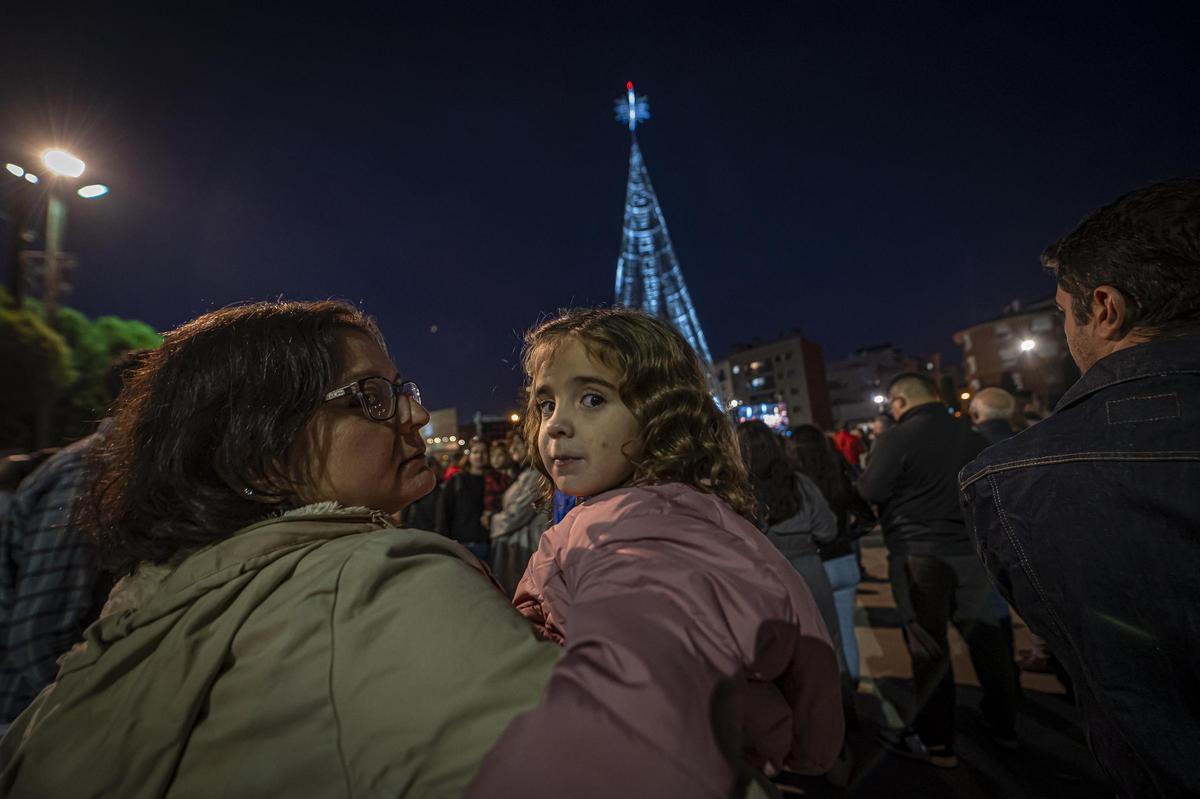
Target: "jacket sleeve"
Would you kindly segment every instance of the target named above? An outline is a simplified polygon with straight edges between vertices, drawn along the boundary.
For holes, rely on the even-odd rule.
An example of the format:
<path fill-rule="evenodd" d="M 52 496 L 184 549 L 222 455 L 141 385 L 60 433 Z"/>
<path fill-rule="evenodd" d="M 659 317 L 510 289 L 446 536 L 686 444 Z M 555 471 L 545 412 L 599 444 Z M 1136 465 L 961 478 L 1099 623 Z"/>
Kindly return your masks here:
<path fill-rule="evenodd" d="M 817 486 L 805 475 L 797 473 L 797 477 L 805 505 L 809 510 L 811 535 L 816 542 L 824 544 L 832 541 L 837 537 L 838 531 L 837 520 L 830 507 Z"/>
<path fill-rule="evenodd" d="M 521 474 L 516 481 L 505 494 L 502 508 L 490 518 L 490 529 L 492 538 L 503 536 L 528 524 L 533 518 L 536 512 L 534 505 L 538 498 L 539 490 L 539 482 L 536 478 L 537 473 L 531 469 Z M 532 480 L 528 475 L 534 475 Z"/>
<path fill-rule="evenodd" d="M 650 529 L 634 543 L 624 541 L 568 552 L 558 588 L 572 595 L 565 656 L 556 668 L 538 708 L 514 721 L 484 762 L 470 796 L 573 797 L 728 797 L 741 767 L 748 672 L 742 665 L 767 638 L 786 654 L 762 669 L 783 677 L 797 649 L 800 625 L 791 617 L 784 589 L 761 579 L 727 579 L 726 571 L 711 568 L 712 550 L 691 557 L 678 540 L 713 532 L 710 528 L 686 529 L 688 523 L 672 519 L 672 535 L 655 537 Z M 810 686 L 838 703 L 836 662 L 826 639 L 818 642 L 828 655 L 829 675 L 816 675 Z M 792 707 L 785 707 L 773 720 L 788 730 Z"/>
<path fill-rule="evenodd" d="M 903 467 L 904 452 L 903 444 L 893 430 L 879 438 L 870 456 L 867 467 L 857 483 L 857 488 L 860 494 L 866 501 L 877 505 L 885 503 L 892 494 L 895 483 Z"/>
<path fill-rule="evenodd" d="M 338 746 L 352 795 L 462 796 L 484 756 L 513 717 L 535 706 L 562 649 L 537 640 L 530 628 L 482 572 L 437 542 L 397 546 L 386 537 L 363 545 L 347 560 L 339 577 L 331 624 L 333 643 L 329 686 L 337 722 Z"/>

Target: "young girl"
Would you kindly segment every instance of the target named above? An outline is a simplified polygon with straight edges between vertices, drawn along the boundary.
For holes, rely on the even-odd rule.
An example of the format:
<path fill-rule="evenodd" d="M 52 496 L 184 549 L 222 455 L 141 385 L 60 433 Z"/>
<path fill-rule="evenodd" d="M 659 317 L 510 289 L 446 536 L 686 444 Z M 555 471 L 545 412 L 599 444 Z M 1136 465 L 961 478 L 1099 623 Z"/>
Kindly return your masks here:
<path fill-rule="evenodd" d="M 769 773 L 785 768 L 802 773 L 822 773 L 834 763 L 843 738 L 836 658 L 811 594 L 798 575 L 749 519 L 754 503 L 730 423 L 715 404 L 694 351 L 671 326 L 643 313 L 616 308 L 568 311 L 529 332 L 523 359 L 530 389 L 526 431 L 548 500 L 555 489 L 583 501 L 546 533 L 519 587 L 513 603 L 545 636 L 567 647 L 537 709 L 514 722 L 488 757 L 474 785 L 475 795 L 574 796 L 728 796 L 754 766 Z M 585 750 L 592 759 L 585 769 L 577 758 Z"/>

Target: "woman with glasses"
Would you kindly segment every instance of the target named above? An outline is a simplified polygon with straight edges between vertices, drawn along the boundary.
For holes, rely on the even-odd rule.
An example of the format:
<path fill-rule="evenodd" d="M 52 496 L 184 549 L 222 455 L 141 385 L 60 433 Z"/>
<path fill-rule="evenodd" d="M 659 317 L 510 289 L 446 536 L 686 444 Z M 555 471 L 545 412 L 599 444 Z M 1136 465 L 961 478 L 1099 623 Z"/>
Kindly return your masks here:
<path fill-rule="evenodd" d="M 417 388 L 394 364 L 374 323 L 348 303 L 278 303 L 233 307 L 204 315 L 171 332 L 131 377 L 80 516 L 108 567 L 121 577 L 101 617 L 62 661 L 58 677 L 15 722 L 0 744 L 0 792 L 14 796 L 456 796 L 464 794 L 484 755 L 511 719 L 535 706 L 560 649 L 538 641 L 467 551 L 438 534 L 395 528 L 389 519 L 435 486 L 418 429 L 429 420 Z"/>

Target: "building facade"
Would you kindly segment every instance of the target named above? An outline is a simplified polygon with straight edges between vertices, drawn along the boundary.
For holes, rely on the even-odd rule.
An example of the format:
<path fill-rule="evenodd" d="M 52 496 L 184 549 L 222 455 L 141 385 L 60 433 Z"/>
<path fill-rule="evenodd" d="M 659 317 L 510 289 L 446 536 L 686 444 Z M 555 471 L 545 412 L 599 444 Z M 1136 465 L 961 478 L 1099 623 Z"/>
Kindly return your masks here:
<path fill-rule="evenodd" d="M 832 422 L 828 389 L 826 385 L 823 351 L 818 344 L 794 333 L 765 344 L 734 344 L 728 358 L 714 365 L 721 392 L 731 410 L 739 419 L 761 418 L 775 428 L 810 423 L 827 430 Z"/>
<path fill-rule="evenodd" d="M 1023 307 L 1016 300 L 1006 308 L 1000 317 L 973 325 L 956 333 L 953 340 L 962 347 L 966 386 L 972 393 L 984 387 L 997 386 L 1019 395 L 1027 395 L 1044 408 L 1051 408 L 1079 375 L 1068 350 L 1061 318 L 1052 297 Z"/>
<path fill-rule="evenodd" d="M 937 386 L 948 406 L 957 407 L 958 386 L 962 383 L 957 370 L 944 364 L 940 353 L 933 353 L 923 357 L 904 354 L 903 350 L 889 343 L 861 347 L 848 357 L 828 364 L 827 375 L 834 425 L 863 425 L 881 413 L 887 413 L 886 392 L 891 380 L 902 373 L 915 372 L 926 376 Z"/>

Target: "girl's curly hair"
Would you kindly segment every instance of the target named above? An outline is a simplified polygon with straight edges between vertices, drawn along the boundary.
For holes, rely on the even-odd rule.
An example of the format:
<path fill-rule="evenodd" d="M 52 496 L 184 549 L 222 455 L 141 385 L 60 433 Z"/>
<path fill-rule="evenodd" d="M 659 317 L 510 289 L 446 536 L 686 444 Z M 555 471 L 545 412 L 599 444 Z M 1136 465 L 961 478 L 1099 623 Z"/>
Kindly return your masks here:
<path fill-rule="evenodd" d="M 618 394 L 637 420 L 642 437 L 641 453 L 632 459 L 636 468 L 629 484 L 642 486 L 678 481 L 721 499 L 739 514 L 753 521 L 755 502 L 730 420 L 717 408 L 698 357 L 685 339 L 670 324 L 642 312 L 617 307 L 568 309 L 528 331 L 524 340 L 523 365 L 526 377 L 527 409 L 524 426 L 533 464 L 543 476 L 542 487 L 548 504 L 555 488 L 537 446 L 541 421 L 532 384 L 536 374 L 564 342 L 574 339 L 582 343 L 590 355 L 622 376 Z"/>

